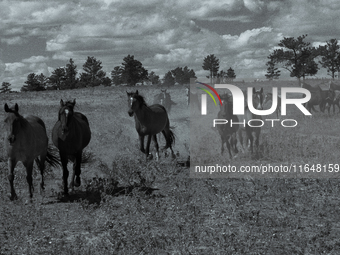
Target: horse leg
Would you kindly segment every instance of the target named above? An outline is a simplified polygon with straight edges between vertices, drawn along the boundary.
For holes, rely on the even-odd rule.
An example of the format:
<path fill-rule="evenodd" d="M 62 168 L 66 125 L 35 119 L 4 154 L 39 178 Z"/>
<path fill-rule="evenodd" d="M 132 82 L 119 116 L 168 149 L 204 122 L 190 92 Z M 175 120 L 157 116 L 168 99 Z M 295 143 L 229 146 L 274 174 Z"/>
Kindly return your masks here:
<path fill-rule="evenodd" d="M 221 140 L 221 155 L 223 155 L 224 149 L 224 138 L 222 135 Z"/>
<path fill-rule="evenodd" d="M 8 172 L 9 170 L 8 179 L 10 184 L 10 188 L 11 192 L 10 200 L 16 200 L 18 198 L 15 192 L 13 183 L 14 181 L 14 170 L 17 162 L 16 161 L 16 160 L 9 158 L 8 161 Z"/>
<path fill-rule="evenodd" d="M 250 149 L 252 155 L 253 153 L 253 146 L 254 138 L 253 138 L 251 130 L 247 130 L 247 143 L 249 139 L 250 145 Z"/>
<path fill-rule="evenodd" d="M 140 145 L 140 150 L 144 153 L 146 153 L 144 147 L 144 135 L 139 135 Z"/>
<path fill-rule="evenodd" d="M 146 159 L 148 159 L 150 147 L 152 135 L 148 135 L 147 139 L 146 152 Z"/>
<path fill-rule="evenodd" d="M 41 194 L 45 188 L 44 187 L 44 174 L 45 166 L 46 154 L 42 154 L 44 155 L 40 155 L 40 159 L 38 167 L 39 167 L 41 176 L 40 190 Z"/>
<path fill-rule="evenodd" d="M 166 145 L 161 149 L 163 150 L 167 150 L 165 149 L 170 148 L 172 156 L 172 158 L 176 158 L 176 157 L 173 151 L 172 146 L 172 141 L 173 143 L 172 137 L 172 133 L 168 125 L 167 126 L 166 128 L 162 130 L 162 132 L 164 136 L 166 141 Z"/>
<path fill-rule="evenodd" d="M 31 161 L 25 162 L 23 163 L 26 169 L 27 175 L 26 174 L 26 179 L 28 183 L 29 187 L 29 193 L 31 200 L 33 196 L 33 190 L 34 190 L 32 181 L 32 177 L 33 165 L 34 161 L 33 160 Z"/>
<path fill-rule="evenodd" d="M 159 146 L 157 140 L 157 135 L 153 135 L 152 138 L 154 142 L 156 150 L 156 159 L 158 162 L 159 158 Z"/>
<path fill-rule="evenodd" d="M 80 173 L 81 175 L 81 167 L 82 155 L 82 151 L 81 151 L 76 154 L 76 156 L 75 161 L 73 165 L 73 175 L 72 182 L 73 182 L 75 187 L 79 187 L 81 184 Z M 75 182 L 74 180 L 74 176 L 76 176 Z"/>
<path fill-rule="evenodd" d="M 226 144 L 228 151 L 229 152 L 230 160 L 232 159 L 231 147 L 228 137 L 226 140 Z"/>
<path fill-rule="evenodd" d="M 63 170 L 63 177 L 62 175 L 63 181 L 64 191 L 64 195 L 68 195 L 68 180 L 69 172 L 67 168 L 68 160 L 68 159 L 67 155 L 61 154 L 60 152 L 60 156 Z"/>

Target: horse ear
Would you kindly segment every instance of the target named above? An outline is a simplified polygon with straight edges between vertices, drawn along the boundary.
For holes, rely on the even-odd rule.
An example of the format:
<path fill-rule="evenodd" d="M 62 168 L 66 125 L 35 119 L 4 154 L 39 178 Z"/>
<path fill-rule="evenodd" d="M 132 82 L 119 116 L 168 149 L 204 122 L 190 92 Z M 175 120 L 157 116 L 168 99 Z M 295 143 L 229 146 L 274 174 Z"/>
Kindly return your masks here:
<path fill-rule="evenodd" d="M 261 87 L 260 93 L 263 93 L 263 88 Z"/>
<path fill-rule="evenodd" d="M 15 107 L 15 111 L 18 112 L 19 110 L 18 104 L 16 102 Z"/>
<path fill-rule="evenodd" d="M 5 112 L 9 112 L 9 108 L 7 104 L 8 103 L 5 103 L 4 108 Z"/>
<path fill-rule="evenodd" d="M 257 93 L 256 92 L 255 87 L 253 87 L 253 94 Z"/>
<path fill-rule="evenodd" d="M 64 105 L 64 103 L 62 99 L 60 101 L 60 106 L 63 107 Z"/>
<path fill-rule="evenodd" d="M 138 94 L 138 91 L 137 89 L 135 94 L 139 95 Z"/>
<path fill-rule="evenodd" d="M 72 103 L 73 105 L 73 107 L 76 103 L 76 99 L 74 99 Z"/>

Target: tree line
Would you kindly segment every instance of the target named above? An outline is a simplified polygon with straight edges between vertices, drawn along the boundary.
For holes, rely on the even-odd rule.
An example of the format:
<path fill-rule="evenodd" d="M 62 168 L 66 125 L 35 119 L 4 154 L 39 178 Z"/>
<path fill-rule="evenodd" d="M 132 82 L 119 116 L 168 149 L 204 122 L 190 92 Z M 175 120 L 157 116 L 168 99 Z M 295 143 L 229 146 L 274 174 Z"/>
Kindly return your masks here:
<path fill-rule="evenodd" d="M 47 77 L 43 74 L 30 73 L 20 91 L 33 91 L 73 89 L 87 87 L 93 87 L 101 85 L 108 86 L 113 85 L 117 86 L 124 85 L 135 86 L 133 85 L 148 83 L 154 85 L 172 86 L 176 84 L 182 85 L 190 83 L 190 78 L 196 78 L 195 71 L 187 67 L 177 67 L 165 73 L 163 80 L 153 71 L 149 73 L 143 66 L 141 62 L 135 59 L 133 55 L 127 55 L 123 60 L 122 64 L 113 68 L 108 78 L 106 74 L 102 69 L 102 62 L 94 57 L 89 56 L 83 66 L 83 72 L 78 74 L 77 67 L 72 58 L 68 62 L 65 67 L 58 67 L 52 72 L 51 76 Z M 300 81 L 308 76 L 314 76 L 319 70 L 319 64 L 326 69 L 328 74 L 333 80 L 340 70 L 340 46 L 337 39 L 332 39 L 318 47 L 312 47 L 310 42 L 305 41 L 307 35 L 303 35 L 296 38 L 292 37 L 284 37 L 278 44 L 281 48 L 275 50 L 268 56 L 267 69 L 266 78 L 270 80 L 279 79 L 281 72 L 280 68 L 288 71 L 291 77 L 296 77 Z M 210 73 L 205 77 L 209 78 L 211 83 L 224 83 L 232 81 L 237 77 L 231 66 L 227 71 L 220 70 L 220 61 L 213 53 L 204 58 L 202 68 Z M 11 84 L 7 82 L 3 82 L 0 88 L 0 93 L 6 93 L 11 91 Z"/>

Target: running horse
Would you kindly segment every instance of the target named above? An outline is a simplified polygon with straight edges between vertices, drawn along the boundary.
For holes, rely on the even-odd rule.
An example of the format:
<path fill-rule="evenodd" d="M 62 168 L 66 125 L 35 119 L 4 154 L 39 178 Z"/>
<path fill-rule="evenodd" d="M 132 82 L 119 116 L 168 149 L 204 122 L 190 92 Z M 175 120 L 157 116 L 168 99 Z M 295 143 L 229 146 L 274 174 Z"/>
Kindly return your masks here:
<path fill-rule="evenodd" d="M 170 123 L 166 109 L 161 104 L 155 104 L 148 107 L 143 97 L 139 94 L 137 89 L 136 92 L 126 92 L 128 97 L 128 104 L 129 108 L 128 113 L 130 117 L 134 116 L 136 129 L 139 136 L 140 144 L 140 150 L 146 154 L 146 159 L 148 159 L 150 147 L 151 139 L 153 140 L 155 145 L 156 151 L 156 159 L 160 158 L 159 157 L 159 148 L 156 135 L 161 132 L 162 132 L 165 138 L 166 142 L 165 148 L 164 146 L 162 150 L 167 150 L 165 149 L 170 148 L 173 158 L 176 158 L 171 145 L 175 142 L 175 137 L 170 127 Z M 148 135 L 146 149 L 144 149 L 144 137 Z"/>
<path fill-rule="evenodd" d="M 83 150 L 89 143 L 91 139 L 91 132 L 88 120 L 86 116 L 79 112 L 74 112 L 74 107 L 76 103 L 75 98 L 72 102 L 70 101 L 64 102 L 61 98 L 60 107 L 58 114 L 58 120 L 55 124 L 52 131 L 52 139 L 54 144 L 59 150 L 63 171 L 63 177 L 64 194 L 68 196 L 68 179 L 69 173 L 67 166 L 69 160 L 73 161 L 73 172 L 70 184 L 70 188 L 78 187 L 82 184 L 80 178 L 81 170 L 82 154 Z"/>
<path fill-rule="evenodd" d="M 10 199 L 14 200 L 18 198 L 15 191 L 13 183 L 14 181 L 14 172 L 17 162 L 21 161 L 26 169 L 26 177 L 29 187 L 29 194 L 31 200 L 34 192 L 32 175 L 34 160 L 40 170 L 41 177 L 40 190 L 41 192 L 44 188 L 44 179 L 45 161 L 54 167 L 60 165 L 60 161 L 53 153 L 51 149 L 48 145 L 48 138 L 44 122 L 38 117 L 31 115 L 24 117 L 19 114 L 19 109 L 18 104 L 11 108 L 5 103 L 4 108 L 6 113 L 4 123 L 5 135 L 4 140 L 5 154 L 8 160 L 8 172 L 9 170 L 8 178 L 10 185 L 11 194 Z"/>
<path fill-rule="evenodd" d="M 240 126 L 236 125 L 231 125 L 230 123 L 234 122 L 232 123 L 238 122 L 238 117 L 235 115 L 233 115 L 233 105 L 232 98 L 231 96 L 227 94 L 222 94 L 224 95 L 220 95 L 222 105 L 220 105 L 220 110 L 218 113 L 217 118 L 219 119 L 223 119 L 229 121 L 225 124 L 217 125 L 217 129 L 221 137 L 221 154 L 223 154 L 224 150 L 224 143 L 226 144 L 229 154 L 231 160 L 232 158 L 231 148 L 233 149 L 235 153 L 239 153 L 238 152 L 236 145 L 237 145 L 236 134 Z"/>
<path fill-rule="evenodd" d="M 257 155 L 258 153 L 259 141 L 260 138 L 261 128 L 259 124 L 255 124 L 255 122 L 261 122 L 259 121 L 252 121 L 253 120 L 257 119 L 258 120 L 262 120 L 261 116 L 252 113 L 249 109 L 248 105 L 246 104 L 245 103 L 244 115 L 237 115 L 238 118 L 240 123 L 244 123 L 244 125 L 241 125 L 238 131 L 238 142 L 241 146 L 241 147 L 244 151 L 243 140 L 243 133 L 247 134 L 246 135 L 246 140 L 247 144 L 250 143 L 250 147 L 251 153 L 252 155 L 254 152 L 254 144 L 255 146 L 255 151 Z M 258 110 L 262 110 L 263 109 L 263 105 L 264 97 L 263 88 L 262 88 L 258 91 L 256 91 L 254 87 L 253 90 L 252 97 L 253 107 Z M 249 125 L 250 120 L 252 125 Z"/>

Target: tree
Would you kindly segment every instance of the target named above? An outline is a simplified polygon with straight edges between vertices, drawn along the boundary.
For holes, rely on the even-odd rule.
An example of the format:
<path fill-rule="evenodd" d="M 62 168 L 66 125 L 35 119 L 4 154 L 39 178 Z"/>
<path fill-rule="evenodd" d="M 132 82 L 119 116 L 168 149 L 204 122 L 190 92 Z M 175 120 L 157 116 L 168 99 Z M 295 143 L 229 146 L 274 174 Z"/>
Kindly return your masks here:
<path fill-rule="evenodd" d="M 175 83 L 175 79 L 172 74 L 170 70 L 169 72 L 166 73 L 163 79 L 163 85 L 166 86 L 173 86 Z"/>
<path fill-rule="evenodd" d="M 154 73 L 156 72 L 151 71 L 148 77 L 148 79 L 151 83 L 153 85 L 158 85 L 160 82 L 159 76 Z"/>
<path fill-rule="evenodd" d="M 279 71 L 277 67 L 275 67 L 275 62 L 271 59 L 265 64 L 268 66 L 267 70 L 267 74 L 265 74 L 266 78 L 270 80 L 277 79 L 279 78 L 280 74 L 280 69 Z"/>
<path fill-rule="evenodd" d="M 121 78 L 122 82 L 132 86 L 136 85 L 136 83 L 141 82 L 143 83 L 148 77 L 148 71 L 143 67 L 141 62 L 135 59 L 133 55 L 131 56 L 129 55 L 123 59 L 124 62 L 122 63 L 121 70 L 122 70 L 121 74 Z"/>
<path fill-rule="evenodd" d="M 210 82 L 212 85 L 213 78 L 216 77 L 219 69 L 219 59 L 218 59 L 213 55 L 215 54 L 211 54 L 204 58 L 204 60 L 202 68 L 205 70 L 209 70 L 210 74 L 209 76 L 210 78 Z"/>
<path fill-rule="evenodd" d="M 121 85 L 123 83 L 122 78 L 122 74 L 123 70 L 120 66 L 116 66 L 111 72 L 111 79 L 113 83 L 117 86 Z"/>
<path fill-rule="evenodd" d="M 89 86 L 91 87 L 98 86 L 103 83 L 102 82 L 105 77 L 106 73 L 100 69 L 102 69 L 102 65 L 101 67 L 102 62 L 98 60 L 97 61 L 95 57 L 90 57 L 88 56 L 87 60 L 84 64 L 83 67 L 84 73 L 81 73 L 80 80 L 81 82 L 80 87 L 85 87 Z"/>
<path fill-rule="evenodd" d="M 178 67 L 170 71 L 175 79 L 175 82 L 179 83 L 180 85 L 189 84 L 190 84 L 190 78 L 196 78 L 195 73 L 193 70 L 194 69 L 189 69 L 186 65 L 184 68 L 180 67 Z"/>
<path fill-rule="evenodd" d="M 340 66 L 340 47 L 338 43 L 337 39 L 332 39 L 324 46 L 319 46 L 320 56 L 321 54 L 322 58 L 319 62 L 322 66 L 323 67 L 327 69 L 327 73 L 331 76 L 334 81 L 335 76 L 336 78 L 335 72 L 339 72 Z"/>
<path fill-rule="evenodd" d="M 311 47 L 309 42 L 304 41 L 307 35 L 302 35 L 304 36 L 299 36 L 296 40 L 294 37 L 290 37 L 282 39 L 278 45 L 283 48 L 275 50 L 268 58 L 272 59 L 273 63 L 283 63 L 283 68 L 289 71 L 291 77 L 297 77 L 300 85 L 301 85 L 301 76 L 304 80 L 306 76 L 311 76 L 316 74 L 318 70 L 317 63 L 313 60 L 318 56 L 318 51 L 316 51 L 315 47 Z"/>
<path fill-rule="evenodd" d="M 65 78 L 64 83 L 66 88 L 68 89 L 72 89 L 76 88 L 76 83 L 77 85 L 78 80 L 76 77 L 77 73 L 77 69 L 76 71 L 77 66 L 74 63 L 73 59 L 71 57 L 69 61 L 70 62 L 66 65 L 65 72 Z"/>
<path fill-rule="evenodd" d="M 40 91 L 45 90 L 45 82 L 46 78 L 43 74 L 37 75 L 33 73 L 31 73 L 27 76 L 27 80 L 25 82 L 26 86 L 25 84 L 21 89 L 21 91 Z"/>
<path fill-rule="evenodd" d="M 65 68 L 59 67 L 53 71 L 51 75 L 48 79 L 48 83 L 52 85 L 52 87 L 55 87 L 55 89 L 62 89 L 66 88 L 65 84 L 66 76 L 66 72 Z"/>
<path fill-rule="evenodd" d="M 233 81 L 236 77 L 236 75 L 233 69 L 231 67 L 227 70 L 227 74 L 226 75 L 228 80 Z"/>
<path fill-rule="evenodd" d="M 0 93 L 7 93 L 11 91 L 11 87 L 10 89 L 11 84 L 8 82 L 3 82 L 1 87 L 0 89 Z"/>

